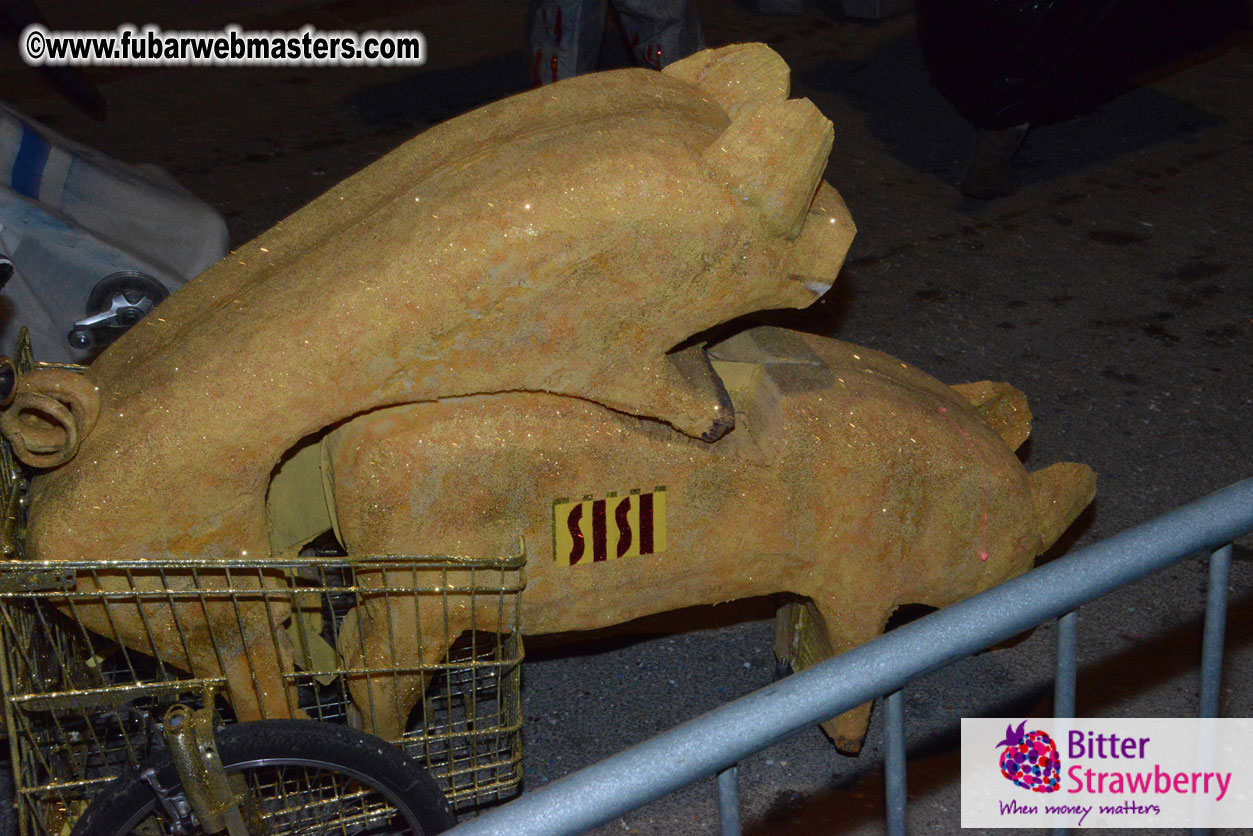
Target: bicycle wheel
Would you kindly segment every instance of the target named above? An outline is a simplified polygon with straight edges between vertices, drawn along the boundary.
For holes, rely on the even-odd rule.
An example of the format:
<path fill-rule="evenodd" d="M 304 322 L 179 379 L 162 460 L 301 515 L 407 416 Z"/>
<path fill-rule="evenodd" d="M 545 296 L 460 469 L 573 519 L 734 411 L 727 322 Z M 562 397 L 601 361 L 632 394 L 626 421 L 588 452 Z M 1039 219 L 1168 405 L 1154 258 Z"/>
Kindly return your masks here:
<path fill-rule="evenodd" d="M 304 720 L 269 720 L 232 725 L 216 730 L 217 749 L 227 775 L 241 775 L 250 792 L 242 808 L 252 836 L 430 836 L 450 828 L 455 822 L 449 803 L 426 771 L 383 740 L 343 726 Z M 168 813 L 152 782 L 177 799 L 181 789 L 173 763 L 167 754 L 148 771 L 143 769 L 122 776 L 104 790 L 77 821 L 71 836 L 189 836 L 204 832 L 190 815 L 180 819 Z"/>

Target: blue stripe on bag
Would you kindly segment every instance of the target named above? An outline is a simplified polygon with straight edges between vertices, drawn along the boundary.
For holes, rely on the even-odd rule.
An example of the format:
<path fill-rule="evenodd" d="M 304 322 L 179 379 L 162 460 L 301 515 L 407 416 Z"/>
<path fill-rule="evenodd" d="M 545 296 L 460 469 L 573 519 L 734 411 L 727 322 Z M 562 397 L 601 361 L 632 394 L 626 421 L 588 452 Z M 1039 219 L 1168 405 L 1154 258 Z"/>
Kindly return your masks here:
<path fill-rule="evenodd" d="M 21 142 L 11 172 L 10 185 L 18 193 L 33 200 L 37 200 L 44 170 L 50 154 L 50 146 L 46 141 L 27 125 L 23 124 L 23 132 Z"/>

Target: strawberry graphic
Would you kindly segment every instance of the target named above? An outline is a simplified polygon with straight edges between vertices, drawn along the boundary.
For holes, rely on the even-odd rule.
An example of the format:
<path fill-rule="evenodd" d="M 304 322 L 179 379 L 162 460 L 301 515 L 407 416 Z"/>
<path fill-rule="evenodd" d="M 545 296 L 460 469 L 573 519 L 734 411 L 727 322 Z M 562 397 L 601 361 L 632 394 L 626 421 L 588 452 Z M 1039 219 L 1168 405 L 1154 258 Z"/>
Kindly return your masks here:
<path fill-rule="evenodd" d="M 1046 732 L 1039 730 L 1025 732 L 1026 720 L 1017 727 L 1007 726 L 1005 739 L 996 745 L 1007 747 L 1000 755 L 1000 767 L 1004 777 L 1019 786 L 1034 792 L 1051 793 L 1059 790 L 1060 772 L 1060 761 L 1057 746 Z"/>

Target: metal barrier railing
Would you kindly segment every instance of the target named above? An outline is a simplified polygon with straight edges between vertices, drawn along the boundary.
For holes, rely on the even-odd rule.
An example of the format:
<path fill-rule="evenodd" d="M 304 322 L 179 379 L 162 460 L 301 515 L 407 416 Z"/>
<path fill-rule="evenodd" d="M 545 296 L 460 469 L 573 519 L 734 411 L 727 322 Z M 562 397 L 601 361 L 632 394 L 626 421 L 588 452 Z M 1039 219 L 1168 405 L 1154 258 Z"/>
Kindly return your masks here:
<path fill-rule="evenodd" d="M 1213 549 L 1202 657 L 1201 716 L 1214 716 L 1217 711 L 1231 541 L 1253 530 L 1253 481 L 1251 477 L 888 633 L 868 643 L 759 690 L 449 830 L 450 836 L 575 836 L 697 780 L 717 774 L 724 836 L 739 836 L 735 763 L 808 727 L 882 695 L 886 697 L 887 726 L 885 752 L 889 834 L 904 834 L 905 801 L 903 712 L 900 689 L 908 682 L 1059 616 L 1057 716 L 1074 716 L 1075 612 L 1079 606 L 1177 563 L 1201 550 Z"/>

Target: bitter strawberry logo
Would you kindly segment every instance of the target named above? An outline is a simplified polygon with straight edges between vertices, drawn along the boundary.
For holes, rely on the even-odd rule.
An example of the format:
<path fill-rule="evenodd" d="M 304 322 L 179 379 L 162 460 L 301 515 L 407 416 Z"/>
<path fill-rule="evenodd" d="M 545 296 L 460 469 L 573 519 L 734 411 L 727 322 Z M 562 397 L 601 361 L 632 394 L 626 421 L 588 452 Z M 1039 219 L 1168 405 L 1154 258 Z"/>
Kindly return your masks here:
<path fill-rule="evenodd" d="M 1019 786 L 1034 792 L 1051 793 L 1059 790 L 1060 776 L 1060 760 L 1056 744 L 1046 732 L 1039 730 L 1025 732 L 1026 720 L 1016 728 L 1007 725 L 1005 739 L 996 745 L 1006 747 L 1000 756 L 1000 768 L 1004 777 Z"/>

